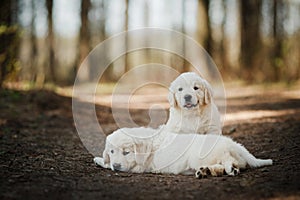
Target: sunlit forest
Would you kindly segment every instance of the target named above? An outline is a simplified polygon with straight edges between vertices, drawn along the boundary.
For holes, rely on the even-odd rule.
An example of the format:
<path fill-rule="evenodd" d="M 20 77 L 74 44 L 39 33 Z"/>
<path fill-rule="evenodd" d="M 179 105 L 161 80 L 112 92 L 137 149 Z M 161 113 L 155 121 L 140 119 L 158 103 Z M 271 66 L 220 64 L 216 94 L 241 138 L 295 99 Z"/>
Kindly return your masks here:
<path fill-rule="evenodd" d="M 42 86 L 47 83 L 52 83 L 58 85 L 72 85 L 79 67 L 91 50 L 104 40 L 124 31 L 148 27 L 154 27 L 178 31 L 197 41 L 212 57 L 225 81 L 240 80 L 252 83 L 281 81 L 291 83 L 298 80 L 300 76 L 300 2 L 296 0 L 256 0 L 250 1 L 228 0 L 123 0 L 3 0 L 0 5 L 0 58 L 1 72 L 0 79 L 1 85 L 9 82 L 20 83 Z M 113 82 L 119 79 L 122 74 L 140 64 L 150 62 L 160 63 L 172 67 L 180 72 L 189 71 L 192 66 L 184 60 L 173 55 L 158 55 L 150 51 L 145 51 L 140 53 L 130 53 L 112 63 L 106 71 L 105 81 Z M 181 41 L 176 41 L 179 45 L 183 45 Z M 94 75 L 91 69 L 90 76 Z M 125 44 L 130 45 L 130 40 Z M 111 51 L 105 52 L 109 55 Z"/>
<path fill-rule="evenodd" d="M 300 199 L 300 31 L 300 0 L 0 0 L 0 199 L 162 199 L 217 199 L 222 200 L 245 199 Z M 155 134 L 147 135 L 145 130 L 131 134 L 132 127 L 146 127 L 156 129 Z M 273 159 L 273 165 L 260 167 L 261 159 Z M 124 137 L 106 137 L 118 131 L 124 132 Z M 211 139 L 215 133 L 223 133 L 213 144 Z M 170 169 L 183 169 L 177 172 Z"/>

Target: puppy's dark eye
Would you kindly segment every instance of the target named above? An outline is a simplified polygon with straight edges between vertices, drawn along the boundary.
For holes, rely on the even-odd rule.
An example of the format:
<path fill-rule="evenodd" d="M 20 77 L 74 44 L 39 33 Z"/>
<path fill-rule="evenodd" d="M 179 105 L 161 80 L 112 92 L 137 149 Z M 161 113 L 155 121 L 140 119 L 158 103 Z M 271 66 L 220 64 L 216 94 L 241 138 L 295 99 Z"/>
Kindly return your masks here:
<path fill-rule="evenodd" d="M 178 91 L 182 91 L 183 89 L 184 88 L 179 88 Z"/>
<path fill-rule="evenodd" d="M 195 85 L 193 89 L 195 90 L 197 90 L 200 89 L 196 86 Z"/>
<path fill-rule="evenodd" d="M 114 150 L 111 150 L 112 155 L 114 152 Z"/>
<path fill-rule="evenodd" d="M 123 155 L 125 156 L 129 154 L 131 152 L 127 151 L 123 151 Z"/>

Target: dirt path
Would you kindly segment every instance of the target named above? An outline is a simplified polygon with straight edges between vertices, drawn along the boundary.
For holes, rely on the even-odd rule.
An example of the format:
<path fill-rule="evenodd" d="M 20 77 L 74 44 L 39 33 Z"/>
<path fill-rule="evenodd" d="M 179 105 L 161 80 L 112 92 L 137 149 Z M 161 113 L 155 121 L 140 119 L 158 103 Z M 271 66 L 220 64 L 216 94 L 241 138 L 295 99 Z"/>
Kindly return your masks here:
<path fill-rule="evenodd" d="M 229 98 L 227 107 L 228 119 L 223 132 L 246 146 L 248 150 L 258 157 L 263 158 L 271 158 L 275 161 L 273 166 L 256 169 L 248 169 L 244 171 L 237 177 L 220 177 L 197 180 L 193 176 L 148 174 L 136 174 L 118 173 L 96 167 L 92 162 L 92 156 L 83 146 L 76 132 L 73 122 L 70 98 L 62 97 L 50 92 L 42 91 L 28 92 L 0 91 L 0 172 L 1 176 L 0 185 L 0 199 L 129 199 L 268 199 L 300 199 L 300 90 L 288 92 L 280 91 L 259 92 L 246 94 L 233 95 Z M 101 113 L 99 121 L 106 126 L 104 131 L 109 132 L 117 128 L 112 117 L 110 107 L 97 106 L 97 113 Z M 132 113 L 140 125 L 145 123 L 144 119 L 148 112 L 136 110 Z"/>

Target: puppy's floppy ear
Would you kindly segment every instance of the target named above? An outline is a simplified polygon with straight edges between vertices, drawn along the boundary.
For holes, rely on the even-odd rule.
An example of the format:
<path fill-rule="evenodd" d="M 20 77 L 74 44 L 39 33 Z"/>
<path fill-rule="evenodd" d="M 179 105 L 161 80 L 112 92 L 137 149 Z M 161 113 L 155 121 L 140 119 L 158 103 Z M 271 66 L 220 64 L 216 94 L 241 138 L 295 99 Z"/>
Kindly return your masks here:
<path fill-rule="evenodd" d="M 104 164 L 109 164 L 110 163 L 110 159 L 108 154 L 108 150 L 106 147 L 103 152 L 103 156 Z"/>
<path fill-rule="evenodd" d="M 150 145 L 145 142 L 143 143 L 137 143 L 134 145 L 134 149 L 136 162 L 138 165 L 144 166 L 146 162 L 149 158 L 151 154 L 152 150 L 152 145 Z"/>
<path fill-rule="evenodd" d="M 203 84 L 204 88 L 204 104 L 208 104 L 211 103 L 213 97 L 213 93 L 212 89 L 210 85 L 207 81 L 204 80 Z"/>
<path fill-rule="evenodd" d="M 176 97 L 175 96 L 175 92 L 174 92 L 170 89 L 169 91 L 168 98 L 170 105 L 170 107 L 176 107 L 177 105 Z"/>

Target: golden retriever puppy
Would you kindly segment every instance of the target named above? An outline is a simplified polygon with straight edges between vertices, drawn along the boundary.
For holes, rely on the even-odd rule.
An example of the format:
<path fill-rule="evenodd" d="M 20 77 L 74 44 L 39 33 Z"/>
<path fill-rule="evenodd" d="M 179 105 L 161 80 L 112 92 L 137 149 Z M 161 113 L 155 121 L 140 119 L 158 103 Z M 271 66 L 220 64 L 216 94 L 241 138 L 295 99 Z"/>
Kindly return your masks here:
<path fill-rule="evenodd" d="M 182 74 L 175 79 L 171 84 L 169 90 L 169 96 L 168 98 L 170 103 L 169 118 L 166 124 L 169 131 L 179 133 L 219 134 L 223 133 L 222 132 L 222 127 L 221 123 L 220 114 L 217 107 L 214 102 L 213 97 L 213 92 L 211 87 L 209 83 L 205 80 L 193 72 L 188 72 Z"/>
<path fill-rule="evenodd" d="M 160 134 L 162 129 L 156 129 L 140 127 L 138 128 L 123 128 L 119 129 L 108 136 L 107 135 L 106 141 L 105 148 L 103 152 L 103 158 L 97 157 L 94 158 L 94 162 L 99 165 L 105 168 L 109 168 L 113 170 L 122 171 L 133 172 L 138 173 L 147 172 L 149 168 L 147 166 L 149 165 L 148 160 L 149 162 L 152 151 L 159 146 L 161 136 Z"/>
<path fill-rule="evenodd" d="M 246 148 L 227 137 L 219 135 L 179 134 L 166 131 L 164 126 L 157 130 L 149 128 L 123 128 L 116 131 L 107 137 L 105 149 L 103 153 L 103 158 L 97 157 L 93 159 L 97 165 L 114 170 L 126 172 L 143 173 L 143 172 L 160 173 L 187 174 L 196 173 L 196 177 L 201 178 L 208 175 L 217 176 L 225 174 L 232 176 L 239 174 L 240 168 L 244 168 L 248 165 L 251 167 L 258 167 L 266 165 L 272 165 L 272 160 L 268 159 L 265 160 L 256 158 L 246 150 Z"/>

